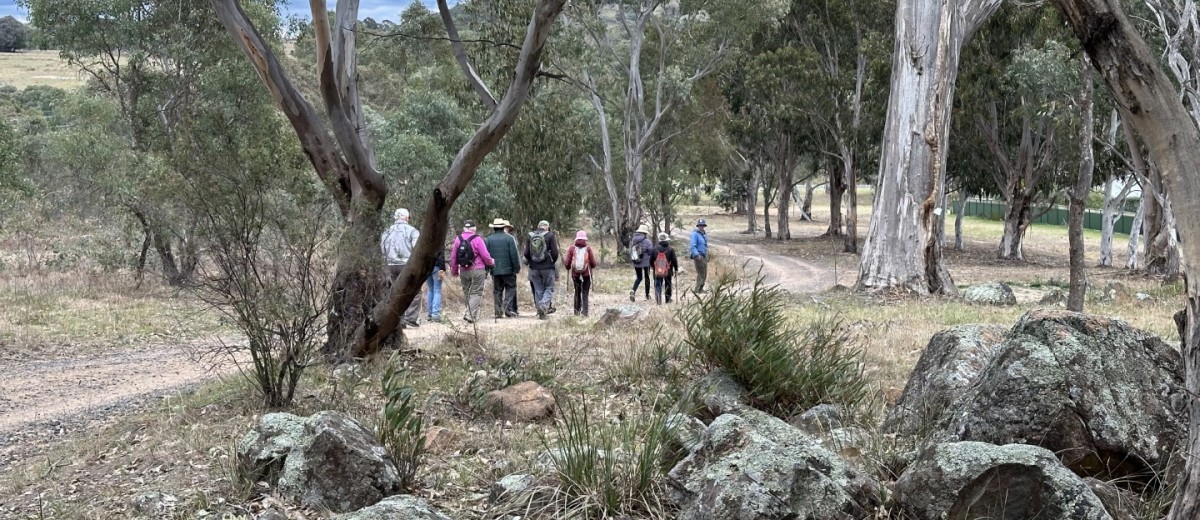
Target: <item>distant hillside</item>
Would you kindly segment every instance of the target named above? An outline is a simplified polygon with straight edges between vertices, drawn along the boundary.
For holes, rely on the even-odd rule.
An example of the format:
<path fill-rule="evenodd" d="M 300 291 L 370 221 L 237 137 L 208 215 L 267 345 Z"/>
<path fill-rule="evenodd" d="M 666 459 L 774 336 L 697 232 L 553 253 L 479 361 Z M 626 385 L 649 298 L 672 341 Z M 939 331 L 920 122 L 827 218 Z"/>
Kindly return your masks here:
<path fill-rule="evenodd" d="M 34 50 L 11 53 L 0 53 L 0 85 L 9 85 L 21 88 L 32 85 L 44 85 L 67 89 L 71 89 L 84 83 L 84 78 L 74 69 L 59 57 L 58 51 L 38 51 Z"/>

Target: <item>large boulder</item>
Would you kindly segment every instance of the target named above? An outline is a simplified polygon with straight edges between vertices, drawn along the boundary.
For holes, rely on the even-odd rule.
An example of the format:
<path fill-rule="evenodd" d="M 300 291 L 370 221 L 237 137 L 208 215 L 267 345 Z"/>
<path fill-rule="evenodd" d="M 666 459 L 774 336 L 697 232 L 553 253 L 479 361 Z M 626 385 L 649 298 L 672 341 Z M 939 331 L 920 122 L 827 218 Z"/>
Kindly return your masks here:
<path fill-rule="evenodd" d="M 435 509 L 422 499 L 409 495 L 397 495 L 386 498 L 375 504 L 348 514 L 334 515 L 330 520 L 452 520 L 448 516 Z"/>
<path fill-rule="evenodd" d="M 313 508 L 326 508 L 334 512 L 354 511 L 373 504 L 400 491 L 400 479 L 393 459 L 368 430 L 355 421 L 338 412 L 324 411 L 307 418 L 284 413 L 266 414 L 257 426 L 243 437 L 238 450 L 239 461 L 244 471 L 272 484 L 283 494 Z"/>
<path fill-rule="evenodd" d="M 1054 453 L 1039 447 L 1019 444 L 1001 446 L 977 442 L 960 442 L 935 445 L 923 452 L 916 462 L 903 473 L 895 484 L 895 500 L 905 517 L 917 520 L 969 520 L 983 518 L 1001 520 L 1112 520 L 1101 501 L 1083 480 L 1060 464 Z"/>
<path fill-rule="evenodd" d="M 1016 297 L 1011 287 L 1002 282 L 995 282 L 967 287 L 961 293 L 963 298 L 968 302 L 983 305 L 1008 306 L 1016 305 L 1017 301 Z"/>
<path fill-rule="evenodd" d="M 1186 435 L 1185 416 L 1186 395 L 1180 354 L 1156 336 L 1132 327 L 1119 320 L 1055 310 L 1034 310 L 1021 317 L 988 365 L 948 408 L 931 436 L 934 441 L 978 441 L 996 444 L 1022 443 L 1041 446 L 1058 453 L 1068 468 L 1083 476 L 1151 482 L 1154 475 L 1171 475 L 1175 469 L 1167 466 Z M 929 377 L 915 372 L 913 379 Z"/>
<path fill-rule="evenodd" d="M 733 520 L 803 518 L 835 520 L 864 518 L 872 507 L 878 504 L 879 484 L 821 445 L 817 439 L 775 417 L 754 409 L 742 409 L 735 414 L 729 413 L 717 417 L 706 429 L 687 457 L 673 468 L 668 475 L 669 492 L 672 499 L 681 509 L 678 519 L 683 520 L 718 519 Z"/>
<path fill-rule="evenodd" d="M 926 346 L 901 395 L 893 407 L 889 409 L 882 426 L 884 431 L 906 435 L 928 433 L 929 429 L 943 422 L 943 416 L 949 407 L 965 393 L 991 361 L 1005 340 L 1007 328 L 990 325 L 961 325 L 935 334 Z"/>

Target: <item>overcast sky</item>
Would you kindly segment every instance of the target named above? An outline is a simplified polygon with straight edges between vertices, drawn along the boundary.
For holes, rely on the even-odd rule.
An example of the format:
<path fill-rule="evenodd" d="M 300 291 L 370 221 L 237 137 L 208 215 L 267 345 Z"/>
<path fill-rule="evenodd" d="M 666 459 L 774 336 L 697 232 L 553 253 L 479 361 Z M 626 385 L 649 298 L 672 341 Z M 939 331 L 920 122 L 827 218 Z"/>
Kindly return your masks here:
<path fill-rule="evenodd" d="M 406 7 L 411 4 L 413 0 L 360 0 L 360 18 L 364 19 L 369 17 L 379 21 L 389 19 L 398 22 L 399 14 Z M 17 5 L 15 0 L 0 0 L 0 18 L 11 14 L 24 22 L 27 14 Z M 307 0 L 286 0 L 285 14 L 297 14 L 308 18 L 309 9 Z M 419 0 L 432 9 L 436 10 L 436 0 Z M 331 0 L 327 2 L 331 8 L 337 3 Z M 451 5 L 457 4 L 457 0 L 450 0 Z"/>

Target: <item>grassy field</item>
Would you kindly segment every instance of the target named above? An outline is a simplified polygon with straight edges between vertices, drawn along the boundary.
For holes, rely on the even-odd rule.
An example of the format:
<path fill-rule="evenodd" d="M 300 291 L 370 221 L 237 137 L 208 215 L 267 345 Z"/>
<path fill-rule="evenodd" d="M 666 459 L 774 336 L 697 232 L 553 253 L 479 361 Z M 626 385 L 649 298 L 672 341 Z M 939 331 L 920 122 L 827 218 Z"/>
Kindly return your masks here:
<path fill-rule="evenodd" d="M 60 58 L 58 51 L 30 50 L 12 53 L 0 53 L 0 85 L 9 85 L 19 89 L 34 85 L 43 85 L 66 89 L 72 89 L 83 84 L 86 79 L 77 70 Z"/>

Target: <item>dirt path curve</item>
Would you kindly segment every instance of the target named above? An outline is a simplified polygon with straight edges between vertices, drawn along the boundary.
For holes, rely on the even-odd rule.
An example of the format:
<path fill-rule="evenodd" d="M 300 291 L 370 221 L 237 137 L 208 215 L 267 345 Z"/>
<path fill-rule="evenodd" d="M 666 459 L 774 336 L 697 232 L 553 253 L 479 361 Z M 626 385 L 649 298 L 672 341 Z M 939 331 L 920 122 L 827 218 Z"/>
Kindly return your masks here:
<path fill-rule="evenodd" d="M 751 274 L 761 271 L 767 284 L 776 284 L 784 290 L 796 294 L 806 294 L 822 292 L 831 288 L 835 285 L 833 269 L 813 264 L 802 259 L 773 252 L 763 245 L 746 243 L 732 245 L 715 240 L 711 243 L 728 259 L 735 259 L 744 272 Z"/>

